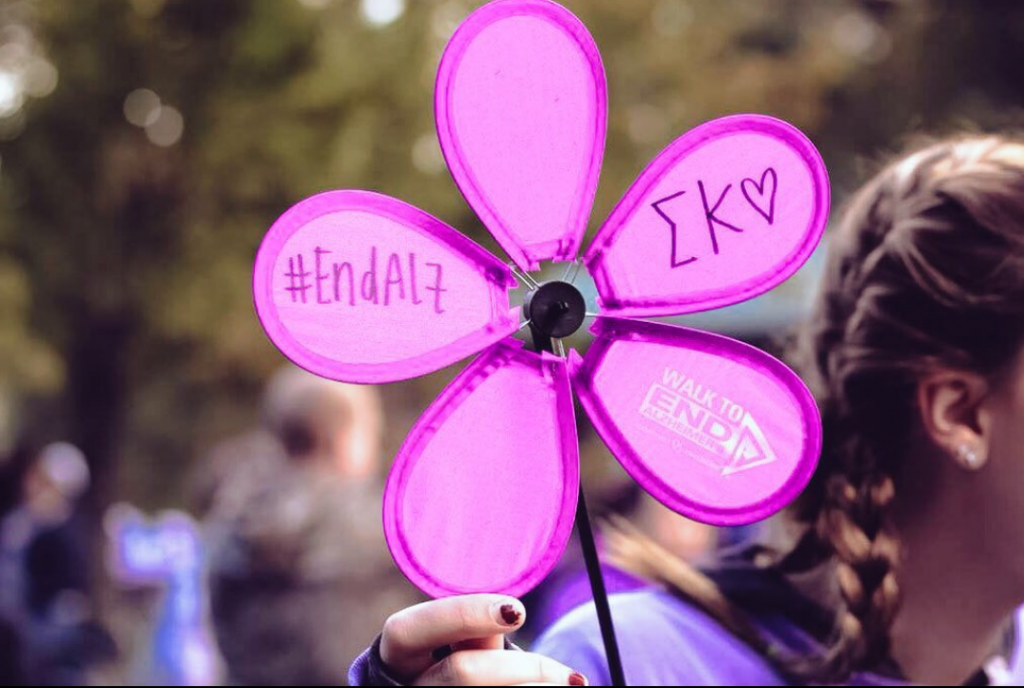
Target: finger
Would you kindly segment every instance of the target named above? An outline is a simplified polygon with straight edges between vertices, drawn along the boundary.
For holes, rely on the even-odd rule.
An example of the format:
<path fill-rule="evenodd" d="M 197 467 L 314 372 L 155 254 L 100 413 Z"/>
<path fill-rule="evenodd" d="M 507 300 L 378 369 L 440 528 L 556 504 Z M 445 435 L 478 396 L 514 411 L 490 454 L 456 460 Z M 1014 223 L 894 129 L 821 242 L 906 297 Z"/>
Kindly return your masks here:
<path fill-rule="evenodd" d="M 505 649 L 505 641 L 503 636 L 492 636 L 485 638 L 468 640 L 457 643 L 452 646 L 453 652 L 478 650 L 501 650 Z"/>
<path fill-rule="evenodd" d="M 505 636 L 489 636 L 491 637 L 463 641 L 452 645 L 437 649 L 432 652 L 432 657 L 435 663 L 443 660 L 456 652 L 464 651 L 483 650 L 502 650 L 506 649 Z"/>
<path fill-rule="evenodd" d="M 498 638 L 521 628 L 525 620 L 526 612 L 521 602 L 510 597 L 493 595 L 474 595 L 433 601 L 407 609 L 391 617 L 386 623 L 381 643 L 381 656 L 385 664 L 395 675 L 408 678 L 418 676 L 435 664 L 432 655 L 435 650 L 473 640 Z"/>
<path fill-rule="evenodd" d="M 529 683 L 552 684 L 564 686 L 587 684 L 578 673 L 551 659 L 540 655 L 519 652 L 497 651 L 469 651 L 454 654 L 429 669 L 415 685 L 420 686 L 509 686 Z"/>

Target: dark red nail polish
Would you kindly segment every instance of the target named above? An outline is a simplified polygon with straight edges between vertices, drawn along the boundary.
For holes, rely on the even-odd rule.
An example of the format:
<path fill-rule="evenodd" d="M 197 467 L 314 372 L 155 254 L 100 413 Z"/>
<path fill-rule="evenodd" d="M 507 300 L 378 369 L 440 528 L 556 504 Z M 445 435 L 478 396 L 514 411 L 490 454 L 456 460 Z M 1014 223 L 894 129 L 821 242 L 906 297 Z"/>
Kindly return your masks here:
<path fill-rule="evenodd" d="M 518 609 L 513 604 L 505 604 L 500 609 L 500 613 L 502 620 L 507 626 L 512 627 L 516 626 L 522 621 L 522 616 Z"/>
<path fill-rule="evenodd" d="M 589 683 L 585 676 L 577 672 L 571 675 L 569 679 L 569 686 L 580 687 L 588 686 Z"/>

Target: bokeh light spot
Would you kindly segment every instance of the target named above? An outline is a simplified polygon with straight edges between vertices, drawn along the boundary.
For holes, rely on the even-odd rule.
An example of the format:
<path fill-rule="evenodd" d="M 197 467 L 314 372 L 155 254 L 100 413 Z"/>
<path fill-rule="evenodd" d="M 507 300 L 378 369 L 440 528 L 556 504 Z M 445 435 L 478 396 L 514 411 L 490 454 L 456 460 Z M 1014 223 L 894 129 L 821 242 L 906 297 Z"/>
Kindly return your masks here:
<path fill-rule="evenodd" d="M 155 121 L 145 128 L 147 136 L 153 144 L 162 147 L 171 147 L 180 141 L 184 133 L 185 124 L 183 115 L 175 108 L 168 106 L 164 106 L 159 109 L 159 113 Z"/>
<path fill-rule="evenodd" d="M 24 92 L 22 87 L 21 80 L 16 73 L 9 71 L 0 71 L 0 118 L 5 118 L 15 114 L 19 111 L 24 101 Z"/>
<path fill-rule="evenodd" d="M 124 111 L 127 121 L 136 126 L 145 128 L 154 124 L 159 117 L 162 106 L 161 98 L 154 92 L 148 89 L 138 89 L 128 95 L 124 104 Z"/>
<path fill-rule="evenodd" d="M 373 26 L 380 27 L 386 26 L 395 22 L 403 15 L 406 9 L 406 4 L 405 0 L 361 0 L 361 12 L 364 19 L 367 23 Z"/>
<path fill-rule="evenodd" d="M 55 66 L 45 59 L 35 59 L 28 65 L 23 76 L 24 84 L 24 89 L 27 95 L 36 98 L 43 98 L 53 93 L 58 84 L 59 78 L 58 72 Z"/>
<path fill-rule="evenodd" d="M 446 168 L 446 164 L 435 134 L 427 134 L 418 138 L 412 148 L 412 161 L 417 170 L 426 174 L 437 174 L 443 172 Z"/>
<path fill-rule="evenodd" d="M 882 61 L 890 54 L 892 47 L 892 41 L 887 31 L 870 17 L 859 11 L 851 11 L 842 15 L 835 21 L 832 31 L 833 42 L 839 50 L 851 57 L 870 63 L 877 63 Z"/>

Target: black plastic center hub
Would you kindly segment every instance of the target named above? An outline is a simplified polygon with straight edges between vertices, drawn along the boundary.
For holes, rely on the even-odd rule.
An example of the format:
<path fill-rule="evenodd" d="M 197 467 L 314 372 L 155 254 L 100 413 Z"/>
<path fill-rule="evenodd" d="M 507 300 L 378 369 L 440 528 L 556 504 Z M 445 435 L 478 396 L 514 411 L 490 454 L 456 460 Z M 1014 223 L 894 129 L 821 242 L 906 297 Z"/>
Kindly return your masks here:
<path fill-rule="evenodd" d="M 548 337 L 558 339 L 568 337 L 580 329 L 586 317 L 586 303 L 584 297 L 577 288 L 567 282 L 555 281 L 546 283 L 527 294 L 524 304 L 524 314 L 531 324 L 531 328 Z"/>

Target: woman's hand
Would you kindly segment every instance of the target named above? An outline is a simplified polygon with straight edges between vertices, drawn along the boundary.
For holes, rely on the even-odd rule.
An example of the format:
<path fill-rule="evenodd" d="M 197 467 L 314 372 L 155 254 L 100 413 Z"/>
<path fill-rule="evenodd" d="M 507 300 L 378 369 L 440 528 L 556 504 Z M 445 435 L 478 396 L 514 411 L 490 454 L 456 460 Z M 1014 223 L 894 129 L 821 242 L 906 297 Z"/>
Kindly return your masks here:
<path fill-rule="evenodd" d="M 584 686 L 588 683 L 583 676 L 548 658 L 533 654 L 505 650 L 504 636 L 521 628 L 525 620 L 525 611 L 521 602 L 512 598 L 492 595 L 475 595 L 434 601 L 407 609 L 392 616 L 385 625 L 381 646 L 381 657 L 393 676 L 411 686 L 489 686 L 542 685 Z"/>

